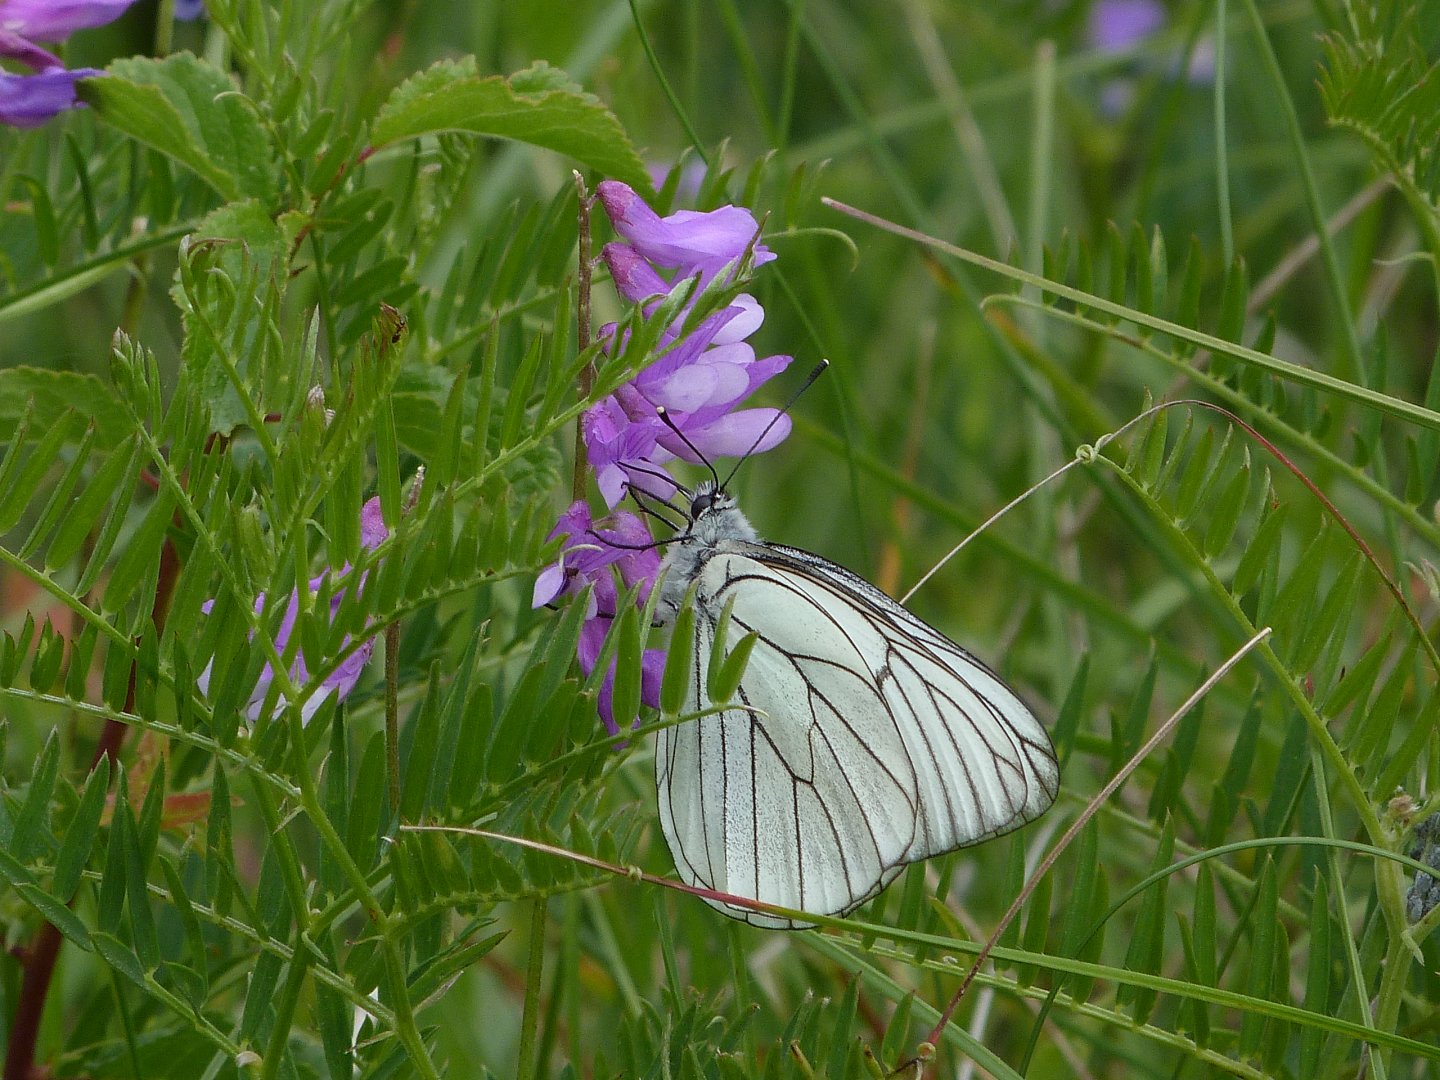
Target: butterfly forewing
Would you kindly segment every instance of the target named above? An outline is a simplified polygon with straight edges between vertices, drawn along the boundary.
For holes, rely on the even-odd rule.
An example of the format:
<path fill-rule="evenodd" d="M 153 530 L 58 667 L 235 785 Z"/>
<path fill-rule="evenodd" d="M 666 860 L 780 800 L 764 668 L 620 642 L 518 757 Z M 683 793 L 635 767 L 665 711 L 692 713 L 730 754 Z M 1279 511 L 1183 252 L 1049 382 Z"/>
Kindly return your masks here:
<path fill-rule="evenodd" d="M 1047 734 L 1023 702 L 983 664 L 859 577 L 806 551 L 758 542 L 738 511 L 728 508 L 749 536 L 734 538 L 714 522 L 686 559 L 671 566 L 698 583 L 692 705 L 696 712 L 709 707 L 703 675 L 721 612 L 733 600 L 728 646 L 752 631 L 758 639 L 736 693 L 742 707 L 664 730 L 658 743 L 656 768 L 662 825 L 681 877 L 693 884 L 815 914 L 847 914 L 880 891 L 905 865 L 1015 829 L 1045 811 L 1058 792 L 1058 768 Z M 769 928 L 810 925 L 715 902 L 724 913 Z"/>

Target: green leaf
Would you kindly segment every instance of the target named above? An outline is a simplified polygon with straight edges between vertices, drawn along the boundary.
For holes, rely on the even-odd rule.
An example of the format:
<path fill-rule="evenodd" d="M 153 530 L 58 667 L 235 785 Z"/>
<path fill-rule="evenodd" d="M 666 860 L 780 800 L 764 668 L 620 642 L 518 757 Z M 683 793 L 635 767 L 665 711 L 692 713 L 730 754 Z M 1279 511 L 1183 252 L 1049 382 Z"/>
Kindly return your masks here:
<path fill-rule="evenodd" d="M 1325 875 L 1317 870 L 1313 892 L 1309 928 L 1310 934 L 1303 1005 L 1306 1010 L 1321 1015 L 1328 1015 L 1331 1007 L 1331 982 L 1334 965 L 1331 946 L 1332 930 L 1328 905 L 1328 891 Z M 1305 1025 L 1300 1031 L 1299 1063 L 1295 1076 L 1319 1076 L 1321 1054 L 1325 1041 L 1325 1033 L 1322 1028 Z"/>
<path fill-rule="evenodd" d="M 751 654 L 759 639 L 758 632 L 751 632 L 744 635 L 730 651 L 717 671 L 713 667 L 707 675 L 713 701 L 723 702 L 732 700 L 738 690 Z"/>
<path fill-rule="evenodd" d="M 120 505 L 129 505 L 125 496 L 134 484 L 128 473 L 139 465 L 140 448 L 138 439 L 131 439 L 128 444 L 105 456 L 96 472 L 66 512 L 45 553 L 45 565 L 50 570 L 66 565 L 79 550 L 112 498 L 120 494 Z"/>
<path fill-rule="evenodd" d="M 76 91 L 107 123 L 187 167 L 230 202 L 253 196 L 271 203 L 277 188 L 272 149 L 253 103 L 243 96 L 225 72 L 184 51 L 161 60 L 139 57 L 115 60 L 107 70 L 107 77 L 84 80 Z"/>
<path fill-rule="evenodd" d="M 76 809 L 65 828 L 62 843 L 56 859 L 52 890 L 62 903 L 69 902 L 78 886 L 83 868 L 95 841 L 109 783 L 109 756 L 102 756 L 88 778 Z"/>
<path fill-rule="evenodd" d="M 1052 923 L 1052 896 L 1055 874 L 1046 874 L 1039 882 L 1027 903 L 1025 926 L 1020 941 L 1020 946 L 1027 951 L 1039 954 L 1044 952 Z M 1035 965 L 1026 964 L 1017 966 L 1016 981 L 1023 987 L 1033 983 L 1038 972 Z"/>
<path fill-rule="evenodd" d="M 108 966 L 138 987 L 143 989 L 147 987 L 145 972 L 136 955 L 118 939 L 107 933 L 98 931 L 91 935 L 91 940 L 96 950 Z"/>
<path fill-rule="evenodd" d="M 903 998 L 898 1004 L 882 1041 L 881 1056 L 885 1062 L 897 1062 L 907 1044 L 909 1031 L 911 1013 L 916 994 L 912 991 Z"/>
<path fill-rule="evenodd" d="M 221 914 L 229 914 L 231 899 L 231 878 L 228 870 L 234 866 L 232 808 L 227 776 L 220 761 L 214 762 L 210 807 L 205 834 L 205 892 L 215 910 Z"/>
<path fill-rule="evenodd" d="M 694 689 L 693 659 L 695 646 L 696 625 L 693 604 L 687 602 L 681 608 L 675 619 L 669 642 L 660 695 L 662 712 L 668 715 L 678 715 L 684 707 Z"/>
<path fill-rule="evenodd" d="M 1249 496 L 1251 474 L 1247 451 L 1241 467 L 1231 478 L 1211 506 L 1212 517 L 1204 537 L 1204 552 L 1210 559 L 1221 553 L 1230 542 Z"/>
<path fill-rule="evenodd" d="M 432 670 L 432 676 L 419 707 L 409 718 L 406 733 L 409 751 L 404 765 L 400 812 L 403 821 L 418 821 L 429 810 L 428 797 L 433 787 L 434 772 L 438 756 L 439 744 L 441 687 L 438 668 Z"/>
<path fill-rule="evenodd" d="M 1146 428 L 1140 448 L 1131 458 L 1127 465 L 1145 487 L 1153 491 L 1165 457 L 1169 409 L 1161 409 L 1153 414 Z"/>
<path fill-rule="evenodd" d="M 15 178 L 30 191 L 30 208 L 33 216 L 38 253 L 43 263 L 48 267 L 54 267 L 59 257 L 59 240 L 54 206 L 44 185 L 34 178 L 27 175 L 20 175 Z"/>
<path fill-rule="evenodd" d="M 1276 967 L 1276 939 L 1283 931 L 1277 921 L 1278 892 L 1273 858 L 1267 853 L 1263 861 L 1258 885 L 1258 897 L 1249 922 L 1251 943 L 1249 964 L 1246 973 L 1246 994 L 1265 1000 L 1272 998 L 1272 984 Z M 1258 1055 L 1267 1022 L 1266 1017 L 1257 1013 L 1245 1013 L 1241 1020 L 1238 1050 L 1243 1059 Z"/>
<path fill-rule="evenodd" d="M 58 773 L 60 748 L 58 729 L 52 729 L 46 741 L 33 775 L 26 798 L 14 822 L 14 837 L 11 850 L 14 857 L 22 863 L 26 862 L 41 850 L 44 838 L 48 835 L 49 807 Z M 54 641 L 62 642 L 57 636 Z"/>
<path fill-rule="evenodd" d="M 356 777 L 355 793 L 351 808 L 346 845 L 349 854 L 361 869 L 368 869 L 375 860 L 383 809 L 386 802 L 386 752 L 383 732 L 375 732 L 367 742 Z"/>
<path fill-rule="evenodd" d="M 67 939 L 86 951 L 91 951 L 90 933 L 81 920 L 61 901 L 50 895 L 38 886 L 30 883 L 20 883 L 16 888 L 18 895 L 32 906 Z"/>
<path fill-rule="evenodd" d="M 189 963 L 197 966 L 190 969 L 199 986 L 199 999 L 203 1001 L 209 983 L 208 974 L 207 948 L 199 920 L 179 872 L 169 857 L 162 856 L 160 863 L 170 895 L 171 904 L 180 918 L 184 933 Z"/>
<path fill-rule="evenodd" d="M 123 769 L 118 771 L 115 797 L 107 843 L 106 859 L 101 879 L 97 904 L 97 926 L 118 927 L 122 916 L 125 896 L 126 874 L 124 854 L 125 850 L 125 829 L 129 815 L 120 813 L 121 808 L 128 806 L 126 774 Z"/>
<path fill-rule="evenodd" d="M 112 830 L 112 843 L 116 843 L 116 832 L 120 833 L 126 885 L 126 895 L 133 944 L 147 970 L 154 970 L 160 963 L 159 942 L 148 895 L 146 865 L 139 828 L 129 804 L 117 802 L 114 815 L 117 821 L 124 817 L 123 829 Z"/>
<path fill-rule="evenodd" d="M 457 132 L 516 140 L 564 153 L 606 177 L 622 180 L 645 195 L 652 189 L 643 163 L 619 121 L 601 101 L 572 83 L 564 73 L 541 62 L 507 79 L 499 76 L 480 77 L 472 57 L 462 61 L 441 61 L 396 88 L 378 114 L 371 133 L 371 142 L 377 146 L 444 132 Z"/>
<path fill-rule="evenodd" d="M 1168 877 L 1162 877 L 1147 889 L 1131 933 L 1124 966 L 1129 971 L 1159 972 L 1164 961 L 1165 947 L 1165 924 L 1168 912 Z M 1123 1006 L 1130 1005 L 1136 1023 L 1147 1022 L 1158 998 L 1153 990 L 1135 987 L 1122 987 L 1117 996 L 1117 1003 Z M 1153 874 L 1170 865 L 1174 848 L 1174 819 L 1167 818 L 1150 869 Z"/>

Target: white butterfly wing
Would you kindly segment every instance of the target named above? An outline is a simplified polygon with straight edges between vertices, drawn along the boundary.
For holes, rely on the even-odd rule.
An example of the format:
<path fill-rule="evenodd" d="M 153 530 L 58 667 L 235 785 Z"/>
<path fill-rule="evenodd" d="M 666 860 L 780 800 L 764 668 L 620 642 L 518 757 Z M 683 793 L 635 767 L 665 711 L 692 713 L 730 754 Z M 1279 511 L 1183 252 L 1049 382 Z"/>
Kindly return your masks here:
<path fill-rule="evenodd" d="M 784 547 L 732 541 L 705 560 L 699 572 L 693 708 L 707 708 L 704 668 L 720 613 L 733 596 L 731 644 L 753 630 L 759 637 L 736 696 L 748 706 L 664 730 L 658 742 L 656 771 L 662 827 L 681 876 L 692 884 L 817 913 L 846 914 L 879 892 L 906 864 L 1008 831 L 1037 816 L 1055 799 L 1059 772 L 1045 730 L 1018 698 L 978 661 L 858 577 L 809 553 Z M 715 902 L 725 914 L 767 927 L 808 926 Z"/>

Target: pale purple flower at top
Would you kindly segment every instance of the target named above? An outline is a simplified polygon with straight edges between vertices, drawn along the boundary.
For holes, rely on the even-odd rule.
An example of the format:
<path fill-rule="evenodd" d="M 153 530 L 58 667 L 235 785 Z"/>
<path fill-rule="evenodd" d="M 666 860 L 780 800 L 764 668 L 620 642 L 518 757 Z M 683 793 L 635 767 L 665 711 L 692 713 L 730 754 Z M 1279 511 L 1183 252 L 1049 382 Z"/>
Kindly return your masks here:
<path fill-rule="evenodd" d="M 608 527 L 597 527 L 585 502 L 577 500 L 563 515 L 550 537 L 566 537 L 560 559 L 537 577 L 531 604 L 537 608 L 563 595 L 577 595 L 590 588 L 589 606 L 577 646 L 577 655 L 582 670 L 587 677 L 594 671 L 606 637 L 616 616 L 620 596 L 615 574 L 626 589 L 638 586 L 637 604 L 643 606 L 659 572 L 661 557 L 644 522 L 633 514 L 621 511 L 610 516 Z M 657 708 L 666 653 L 660 649 L 644 649 L 641 664 L 641 701 Z M 638 722 L 638 717 L 615 718 L 613 694 L 616 661 L 612 660 L 601 686 L 597 707 L 602 720 L 610 734 L 618 734 L 622 726 Z"/>
<path fill-rule="evenodd" d="M 307 724 L 332 693 L 338 702 L 348 696 L 358 683 L 364 668 L 373 653 L 375 638 L 369 637 L 303 698 L 301 705 L 302 722 Z M 367 550 L 373 550 L 390 535 L 382 517 L 379 498 L 375 497 L 365 503 L 361 511 L 361 545 Z M 274 668 L 266 662 L 244 706 L 245 717 L 254 725 L 260 718 L 264 703 L 274 679 Z M 280 625 L 274 637 L 275 648 L 283 657 L 299 614 L 299 595 L 297 589 L 291 595 Z M 310 678 L 310 668 L 302 649 L 295 654 L 289 676 L 296 687 L 304 687 Z M 334 618 L 345 598 L 347 586 L 341 585 L 330 597 L 330 620 Z M 320 591 L 331 576 L 327 570 L 309 581 L 309 591 L 312 595 Z M 196 679 L 201 693 L 208 693 L 213 660 Z M 255 599 L 252 611 L 259 616 L 265 609 L 266 595 L 260 592 Z M 283 709 L 287 702 L 282 692 L 277 699 L 277 709 Z M 213 609 L 214 600 L 202 604 L 202 611 L 208 614 Z M 348 564 L 336 575 L 342 579 L 352 571 Z M 349 646 L 350 638 L 346 636 L 341 646 L 342 651 Z M 355 587 L 364 588 L 363 574 Z M 314 666 L 319 667 L 323 658 L 318 658 Z"/>
<path fill-rule="evenodd" d="M 0 30 L 9 31 L 34 39 L 49 41 L 63 40 L 75 31 L 105 25 L 120 17 L 136 0 L 0 0 Z"/>
<path fill-rule="evenodd" d="M 752 295 L 740 294 L 725 308 L 706 317 L 683 338 L 675 338 L 686 312 L 681 312 L 660 339 L 665 351 L 613 395 L 622 410 L 640 429 L 629 433 L 628 454 L 618 456 L 601 446 L 590 446 L 604 496 L 611 507 L 623 494 L 617 471 L 624 472 L 626 465 L 645 460 L 642 443 L 649 438 L 671 454 L 695 462 L 697 449 L 708 458 L 744 454 L 777 413 L 766 409 L 733 413 L 738 404 L 790 363 L 790 356 L 778 355 L 759 360 L 745 340 L 764 323 L 764 310 Z M 611 243 L 601 252 L 622 295 L 652 313 L 669 287 L 632 245 Z M 787 418 L 775 423 L 755 452 L 778 446 L 791 429 Z M 656 418 L 656 407 L 664 407 L 684 438 Z M 610 407 L 611 428 L 597 428 L 611 446 L 615 441 L 614 409 Z M 602 329 L 602 335 L 615 333 L 612 325 Z M 637 482 L 642 489 L 656 493 L 653 487 Z"/>
<path fill-rule="evenodd" d="M 1090 6 L 1087 27 L 1087 39 L 1091 47 L 1103 52 L 1119 52 L 1136 45 L 1163 27 L 1166 20 L 1165 7 L 1156 0 L 1097 0 Z"/>
<path fill-rule="evenodd" d="M 584 414 L 580 429 L 606 505 L 615 506 L 630 486 L 664 500 L 677 489 L 660 468 L 675 456 L 693 462 L 773 448 L 789 434 L 790 421 L 768 408 L 735 411 L 737 406 L 763 383 L 785 369 L 793 358 L 782 354 L 757 360 L 752 347 L 740 339 L 763 319 L 763 311 L 747 296 L 745 301 L 709 316 L 690 334 L 676 341 L 653 363 Z M 660 420 L 658 409 L 665 408 L 669 423 Z M 761 441 L 761 432 L 774 421 Z"/>
<path fill-rule="evenodd" d="M 204 0 L 175 0 L 174 9 L 174 18 L 181 21 L 193 21 L 205 15 L 206 13 Z"/>
<path fill-rule="evenodd" d="M 703 286 L 721 269 L 740 260 L 747 250 L 753 250 L 752 265 L 757 267 L 775 259 L 774 253 L 759 241 L 759 226 L 752 214 L 745 208 L 729 205 L 705 212 L 682 210 L 660 218 L 633 189 L 620 181 L 603 181 L 597 187 L 597 194 L 617 232 L 642 256 L 660 267 L 677 269 L 682 278 L 700 272 Z"/>

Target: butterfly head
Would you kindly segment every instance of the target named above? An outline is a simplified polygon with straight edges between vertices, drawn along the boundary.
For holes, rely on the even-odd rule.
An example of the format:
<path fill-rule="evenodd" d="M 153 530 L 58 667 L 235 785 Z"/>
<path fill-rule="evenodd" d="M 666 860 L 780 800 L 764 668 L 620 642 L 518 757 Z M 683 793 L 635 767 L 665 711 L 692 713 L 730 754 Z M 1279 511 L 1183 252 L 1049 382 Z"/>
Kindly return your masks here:
<path fill-rule="evenodd" d="M 688 515 L 693 524 L 708 515 L 717 514 L 735 507 L 735 499 L 730 493 L 713 481 L 706 481 L 697 485 L 692 494 Z"/>
<path fill-rule="evenodd" d="M 736 499 L 722 486 L 710 480 L 697 484 L 691 495 L 687 515 L 689 521 L 685 539 L 697 541 L 703 545 L 711 545 L 723 539 L 736 539 L 754 541 L 756 537 L 753 529 L 737 505 Z"/>

